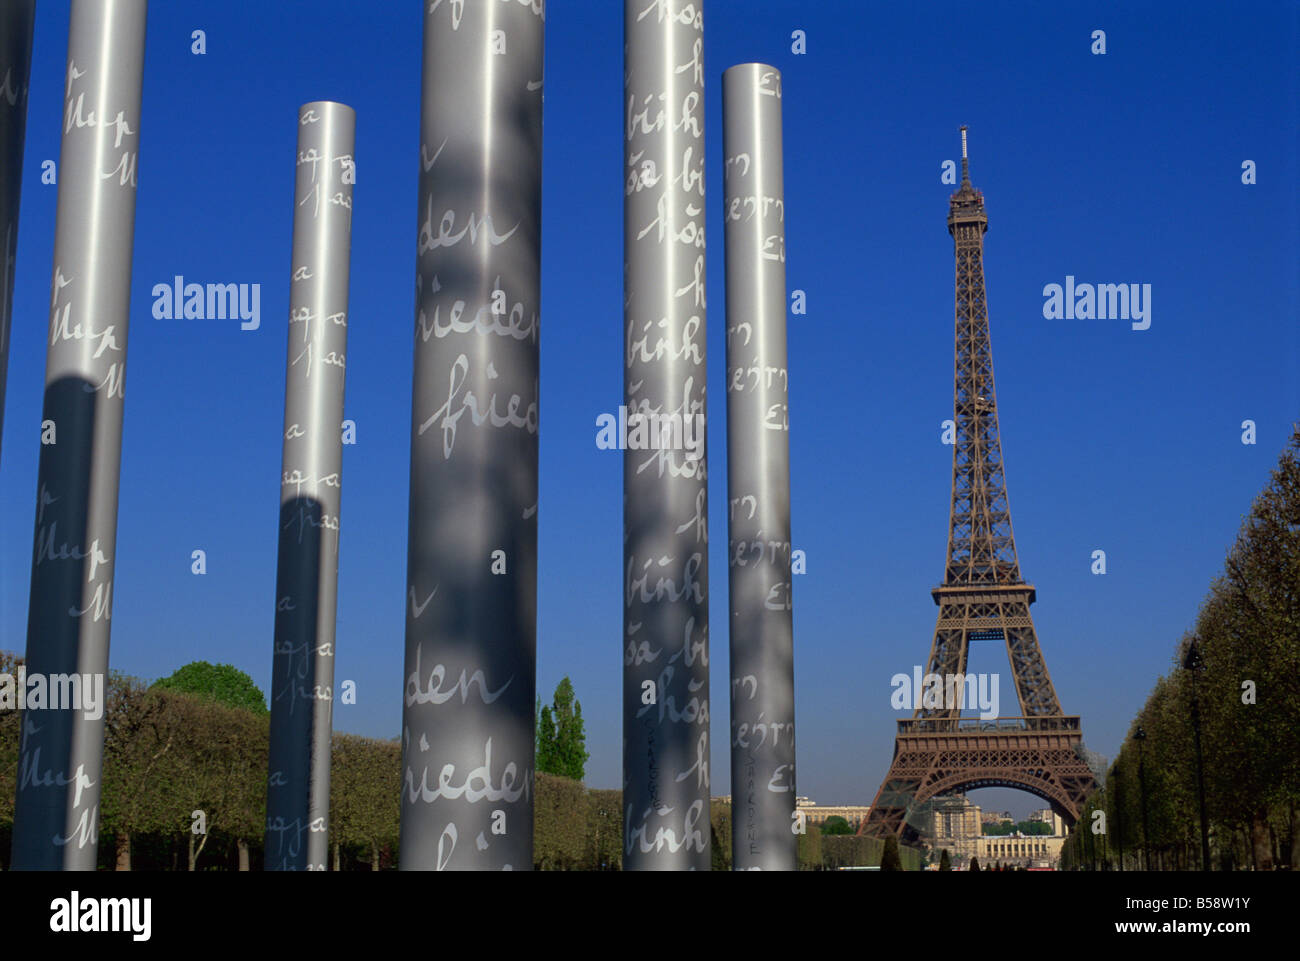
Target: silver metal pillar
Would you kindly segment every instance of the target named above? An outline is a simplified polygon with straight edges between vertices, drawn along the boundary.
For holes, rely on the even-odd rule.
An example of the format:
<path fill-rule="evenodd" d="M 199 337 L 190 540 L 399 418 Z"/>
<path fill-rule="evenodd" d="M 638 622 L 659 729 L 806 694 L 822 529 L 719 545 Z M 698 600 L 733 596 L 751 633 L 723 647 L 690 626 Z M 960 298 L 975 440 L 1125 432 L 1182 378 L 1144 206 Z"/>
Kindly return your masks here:
<path fill-rule="evenodd" d="M 703 21 L 700 0 L 625 0 L 625 410 L 624 495 L 624 796 L 624 866 L 636 870 L 709 870 L 710 863 L 706 397 L 706 354 Z"/>
<path fill-rule="evenodd" d="M 36 0 L 7 0 L 0 8 L 0 253 L 4 257 L 0 262 L 0 441 L 2 441 L 8 357 L 15 272 L 28 91 Z"/>
<path fill-rule="evenodd" d="M 56 442 L 41 446 L 27 645 L 27 675 L 80 675 L 82 707 L 24 711 L 13 841 L 13 867 L 23 869 L 95 869 L 104 729 L 103 711 L 86 710 L 86 687 L 106 689 L 116 536 L 119 476 L 147 0 L 76 0 L 72 3 L 58 195 L 43 420 L 54 422 Z M 62 685 L 69 701 L 76 701 L 71 681 Z"/>
<path fill-rule="evenodd" d="M 781 76 L 773 66 L 751 63 L 731 67 L 723 75 L 726 272 L 730 631 L 731 767 L 734 869 L 795 870 L 797 865 L 791 569 L 790 498 L 781 90 Z"/>
<path fill-rule="evenodd" d="M 406 612 L 400 865 L 402 869 L 532 869 L 538 457 L 538 410 L 543 40 L 542 3 L 496 2 L 425 4 L 415 341 Z"/>
<path fill-rule="evenodd" d="M 325 870 L 327 860 L 335 630 L 341 495 L 342 445 L 354 165 L 355 112 L 348 106 L 331 102 L 311 102 L 299 109 L 279 529 L 265 861 L 267 870 Z"/>

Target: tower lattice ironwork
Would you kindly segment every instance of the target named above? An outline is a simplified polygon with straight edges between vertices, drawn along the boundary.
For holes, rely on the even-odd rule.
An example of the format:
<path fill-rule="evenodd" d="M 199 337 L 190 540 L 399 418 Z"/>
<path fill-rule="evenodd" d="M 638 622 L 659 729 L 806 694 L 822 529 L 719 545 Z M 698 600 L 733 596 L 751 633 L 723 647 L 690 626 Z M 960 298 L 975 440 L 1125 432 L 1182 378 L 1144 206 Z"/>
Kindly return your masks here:
<path fill-rule="evenodd" d="M 922 827 L 920 816 L 927 800 L 956 791 L 996 785 L 1026 790 L 1046 800 L 1069 824 L 1076 822 L 1082 802 L 1095 787 L 1095 778 L 1083 757 L 1080 718 L 1063 714 L 1038 642 L 1029 608 L 1036 598 L 1035 588 L 1022 579 L 1013 534 L 999 432 L 983 265 L 983 238 L 988 222 L 982 194 L 970 184 L 965 126 L 962 127 L 962 184 L 951 197 L 947 224 L 955 245 L 955 376 L 953 477 L 948 544 L 943 582 L 930 592 L 939 611 L 926 674 L 943 677 L 942 699 L 923 699 L 913 718 L 899 721 L 893 762 L 859 833 L 913 839 Z M 962 716 L 958 684 L 947 679 L 965 675 L 971 641 L 1005 641 L 1021 715 L 990 720 Z"/>

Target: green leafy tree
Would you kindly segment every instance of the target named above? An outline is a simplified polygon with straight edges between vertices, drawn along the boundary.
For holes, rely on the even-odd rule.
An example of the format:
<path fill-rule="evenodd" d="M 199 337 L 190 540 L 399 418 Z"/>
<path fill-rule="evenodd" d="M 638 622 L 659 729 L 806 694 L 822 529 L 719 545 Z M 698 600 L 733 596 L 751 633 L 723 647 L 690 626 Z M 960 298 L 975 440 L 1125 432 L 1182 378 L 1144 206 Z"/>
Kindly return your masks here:
<path fill-rule="evenodd" d="M 719 800 L 710 800 L 711 828 L 711 870 L 720 871 L 730 871 L 732 866 L 732 812 L 730 803 Z"/>
<path fill-rule="evenodd" d="M 588 835 L 589 811 L 585 787 L 579 782 L 570 778 L 539 773 L 534 780 L 534 836 L 533 853 L 534 867 L 540 870 L 574 870 L 585 866 L 584 859 L 590 851 Z"/>
<path fill-rule="evenodd" d="M 541 706 L 539 697 L 537 704 L 536 745 L 535 770 L 544 773 L 557 773 L 556 755 L 556 730 L 551 706 Z"/>
<path fill-rule="evenodd" d="M 10 843 L 19 763 L 20 715 L 17 710 L 0 709 L 0 868 L 6 867 L 10 854 Z M 23 663 L 23 658 L 16 653 L 0 651 L 0 673 L 15 675 L 19 665 Z"/>
<path fill-rule="evenodd" d="M 939 863 L 939 871 L 951 871 L 951 858 L 948 850 L 946 848 L 942 850 Z"/>
<path fill-rule="evenodd" d="M 566 675 L 556 688 L 553 705 L 540 707 L 538 713 L 536 771 L 553 774 L 581 782 L 585 775 L 585 766 L 590 754 L 585 750 L 585 730 L 580 703 L 576 699 L 570 679 Z"/>
<path fill-rule="evenodd" d="M 822 870 L 823 864 L 822 835 L 818 832 L 806 832 L 797 836 L 797 860 L 798 870 Z"/>
<path fill-rule="evenodd" d="M 902 871 L 903 867 L 900 855 L 897 837 L 891 834 L 885 839 L 884 848 L 881 858 L 880 871 Z"/>
<path fill-rule="evenodd" d="M 358 850 L 373 871 L 379 870 L 382 850 L 397 843 L 399 831 L 401 785 L 401 746 L 399 740 L 380 740 L 336 732 L 332 739 L 330 833 L 334 846 L 335 870 L 341 866 L 340 848 Z"/>
<path fill-rule="evenodd" d="M 219 834 L 241 841 L 265 829 L 265 783 L 268 756 L 269 717 L 246 709 L 227 706 L 207 696 L 164 691 L 152 692 L 165 699 L 165 724 L 173 749 L 159 756 L 159 801 L 166 815 L 166 830 L 179 830 L 188 834 L 188 870 L 197 870 L 198 860 L 210 841 Z"/>
<path fill-rule="evenodd" d="M 167 804 L 159 795 L 169 786 L 159 778 L 166 769 L 166 757 L 173 749 L 181 721 L 172 702 L 161 693 L 151 691 L 139 680 L 111 671 L 108 680 L 105 716 L 105 739 L 101 802 L 101 833 L 114 835 L 115 867 L 121 872 L 131 870 L 131 837 L 136 834 L 162 831 L 171 827 L 161 816 Z"/>
<path fill-rule="evenodd" d="M 1300 868 L 1300 687 L 1293 682 L 1300 673 L 1300 424 L 1296 427 L 1268 483 L 1254 502 L 1225 558 L 1223 571 L 1211 584 L 1193 628 L 1177 643 L 1170 674 L 1159 679 L 1136 717 L 1106 778 L 1106 786 L 1089 801 L 1093 809 L 1105 811 L 1107 832 L 1099 851 L 1096 840 L 1076 830 L 1063 850 L 1062 862 L 1077 870 L 1117 861 L 1122 850 L 1125 867 L 1132 867 L 1149 850 L 1152 869 L 1193 870 L 1202 866 L 1197 751 L 1198 734 L 1203 758 L 1204 790 L 1211 840 L 1210 865 L 1223 870 L 1285 866 Z M 1146 813 L 1143 818 L 1142 796 L 1145 785 Z M 1139 726 L 1146 738 L 1135 738 Z"/>
<path fill-rule="evenodd" d="M 587 830 L 588 848 L 584 861 L 586 870 L 620 870 L 622 862 L 622 792 L 617 790 L 588 790 L 588 825 Z"/>
<path fill-rule="evenodd" d="M 242 708 L 264 715 L 270 715 L 264 695 L 248 674 L 228 664 L 213 665 L 205 661 L 196 661 L 185 665 L 172 674 L 155 682 L 151 687 L 205 697 L 231 707 Z"/>
<path fill-rule="evenodd" d="M 821 833 L 827 835 L 846 835 L 854 833 L 852 828 L 845 818 L 838 816 L 828 816 L 821 826 Z"/>

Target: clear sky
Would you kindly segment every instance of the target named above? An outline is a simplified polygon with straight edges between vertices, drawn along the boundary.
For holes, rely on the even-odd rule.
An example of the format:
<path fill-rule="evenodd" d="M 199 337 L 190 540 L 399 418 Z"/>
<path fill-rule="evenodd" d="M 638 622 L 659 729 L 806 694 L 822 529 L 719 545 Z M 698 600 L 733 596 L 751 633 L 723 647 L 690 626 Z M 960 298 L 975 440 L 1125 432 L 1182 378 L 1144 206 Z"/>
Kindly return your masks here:
<path fill-rule="evenodd" d="M 728 793 L 721 72 L 735 63 L 763 60 L 784 72 L 787 284 L 806 293 L 808 313 L 789 317 L 793 543 L 808 560 L 794 584 L 798 790 L 823 803 L 870 803 L 893 753 L 890 676 L 926 662 L 937 612 L 928 593 L 942 575 L 952 462 L 939 425 L 952 414 L 953 264 L 942 163 L 960 158 L 958 125 L 969 124 L 972 178 L 988 202 L 987 287 L 1009 493 L 1022 570 L 1039 592 L 1033 615 L 1063 708 L 1082 717 L 1086 744 L 1109 757 L 1170 656 L 1300 413 L 1296 4 L 968 4 L 705 0 L 711 469 L 713 794 Z M 421 4 L 413 1 L 153 2 L 148 24 L 111 665 L 152 680 L 195 658 L 237 664 L 266 689 L 271 667 L 296 111 L 307 100 L 340 100 L 358 111 L 346 416 L 357 423 L 357 445 L 345 447 L 336 678 L 357 681 L 358 704 L 335 706 L 336 729 L 393 738 L 400 730 L 417 198 Z M 622 4 L 612 0 L 568 0 L 548 9 L 545 92 L 538 689 L 545 695 L 568 673 L 587 718 L 590 785 L 621 783 L 621 454 L 596 449 L 596 417 L 622 403 Z M 41 161 L 58 158 L 68 5 L 38 4 L 0 492 L 0 648 L 24 649 L 56 189 L 41 183 Z M 180 274 L 189 282 L 261 283 L 261 323 L 153 319 L 151 288 Z M 1045 319 L 1043 287 L 1077 282 L 1151 284 L 1150 329 L 1121 320 Z M 1004 652 L 977 646 L 970 669 L 1002 673 L 1003 713 L 1015 712 Z M 979 802 L 1024 813 L 1040 802 L 1004 791 Z M 207 552 L 207 575 L 191 575 L 192 550 Z M 1105 550 L 1107 573 L 1091 574 L 1093 550 Z M 191 53 L 193 30 L 206 31 L 206 54 Z M 806 54 L 792 53 L 792 31 L 805 30 Z M 1245 419 L 1256 423 L 1257 444 L 1241 443 Z M 1093 55 L 1093 30 L 1105 30 L 1106 54 Z M 1255 162 L 1257 184 L 1241 183 L 1245 160 Z"/>

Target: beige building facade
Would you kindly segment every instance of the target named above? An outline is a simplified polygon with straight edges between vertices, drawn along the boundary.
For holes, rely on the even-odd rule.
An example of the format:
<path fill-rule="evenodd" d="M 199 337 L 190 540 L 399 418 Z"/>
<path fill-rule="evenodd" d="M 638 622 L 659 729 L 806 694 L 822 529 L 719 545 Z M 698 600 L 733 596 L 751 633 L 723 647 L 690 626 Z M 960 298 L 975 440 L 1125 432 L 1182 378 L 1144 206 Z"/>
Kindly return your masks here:
<path fill-rule="evenodd" d="M 806 826 L 820 828 L 829 817 L 836 816 L 843 817 L 855 833 L 870 811 L 870 806 L 824 806 L 818 805 L 808 797 L 796 797 L 796 812 L 802 814 Z"/>
<path fill-rule="evenodd" d="M 1038 868 L 1056 867 L 1067 833 L 1064 821 L 1049 808 L 1033 812 L 1026 820 L 1046 824 L 1052 829 L 1049 835 L 1022 835 L 1017 832 L 1006 836 L 983 835 L 981 825 L 1000 823 L 1011 818 L 1002 811 L 992 816 L 983 812 L 964 795 L 958 794 L 936 798 L 932 801 L 928 842 L 936 850 L 948 849 L 954 868 L 965 868 L 973 857 L 978 858 L 983 869 L 997 863 L 1015 867 Z"/>

